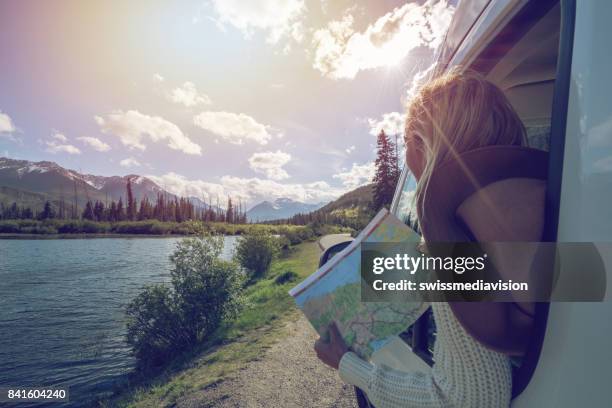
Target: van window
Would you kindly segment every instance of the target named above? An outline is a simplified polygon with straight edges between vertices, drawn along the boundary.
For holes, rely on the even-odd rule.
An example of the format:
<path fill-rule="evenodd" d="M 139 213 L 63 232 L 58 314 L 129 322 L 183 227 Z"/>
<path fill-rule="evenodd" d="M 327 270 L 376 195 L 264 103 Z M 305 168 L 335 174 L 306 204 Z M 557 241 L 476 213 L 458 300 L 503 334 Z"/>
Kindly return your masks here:
<path fill-rule="evenodd" d="M 417 217 L 414 199 L 414 196 L 416 188 L 416 180 L 409 170 L 405 167 L 404 171 L 406 172 L 403 176 L 405 179 L 402 190 L 398 192 L 397 203 L 394 209 L 394 214 L 407 225 L 409 226 L 420 235 L 420 231 L 418 225 Z"/>

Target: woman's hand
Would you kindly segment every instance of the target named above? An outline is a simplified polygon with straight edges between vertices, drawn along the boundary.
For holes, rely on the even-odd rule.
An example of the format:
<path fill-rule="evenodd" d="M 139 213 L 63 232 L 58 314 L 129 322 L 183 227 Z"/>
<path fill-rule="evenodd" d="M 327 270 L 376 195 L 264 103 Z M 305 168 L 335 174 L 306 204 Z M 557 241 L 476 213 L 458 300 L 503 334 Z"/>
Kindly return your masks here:
<path fill-rule="evenodd" d="M 329 338 L 329 342 L 325 342 L 321 337 L 315 343 L 314 348 L 319 359 L 326 364 L 334 369 L 338 369 L 341 358 L 348 351 L 349 351 L 334 321 L 328 326 Z"/>

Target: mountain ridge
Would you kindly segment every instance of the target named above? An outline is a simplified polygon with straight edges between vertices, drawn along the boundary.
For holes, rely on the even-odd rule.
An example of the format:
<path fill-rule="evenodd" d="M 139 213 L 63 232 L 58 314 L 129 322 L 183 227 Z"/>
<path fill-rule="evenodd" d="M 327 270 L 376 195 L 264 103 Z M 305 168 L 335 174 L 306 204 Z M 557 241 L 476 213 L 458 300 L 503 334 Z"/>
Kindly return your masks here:
<path fill-rule="evenodd" d="M 247 219 L 251 222 L 261 222 L 289 218 L 299 213 L 306 213 L 317 210 L 327 203 L 310 204 L 301 202 L 288 198 L 283 197 L 272 200 L 274 201 L 265 200 L 251 207 L 247 212 Z"/>
<path fill-rule="evenodd" d="M 138 202 L 145 197 L 154 203 L 159 193 L 172 197 L 178 197 L 160 186 L 148 177 L 136 174 L 105 176 L 83 173 L 62 166 L 52 161 L 34 161 L 4 157 L 0 157 L 0 202 L 7 204 L 14 202 L 40 210 L 46 201 L 57 203 L 63 200 L 70 205 L 77 204 L 77 208 L 83 209 L 88 200 L 106 202 L 121 198 L 126 201 L 126 186 L 129 178 L 134 196 Z M 322 207 L 326 203 L 309 204 L 286 198 L 278 198 L 274 200 L 265 200 L 251 207 L 247 212 L 247 217 L 251 222 L 265 221 L 290 217 L 298 213 L 310 212 Z M 224 209 L 207 203 L 199 197 L 191 196 L 186 198 L 197 208 L 211 208 L 216 211 L 224 211 Z"/>
<path fill-rule="evenodd" d="M 5 201 L 13 200 L 19 203 L 21 195 L 34 194 L 53 202 L 64 200 L 68 203 L 72 204 L 76 202 L 78 208 L 83 208 L 88 200 L 106 202 L 110 200 L 126 199 L 126 190 L 127 180 L 131 181 L 134 198 L 139 201 L 145 198 L 154 201 L 158 194 L 164 194 L 170 197 L 176 197 L 176 195 L 165 190 L 153 181 L 145 176 L 134 174 L 122 176 L 102 176 L 78 172 L 64 167 L 52 161 L 32 161 L 0 157 L 0 185 L 3 189 L 1 198 Z"/>

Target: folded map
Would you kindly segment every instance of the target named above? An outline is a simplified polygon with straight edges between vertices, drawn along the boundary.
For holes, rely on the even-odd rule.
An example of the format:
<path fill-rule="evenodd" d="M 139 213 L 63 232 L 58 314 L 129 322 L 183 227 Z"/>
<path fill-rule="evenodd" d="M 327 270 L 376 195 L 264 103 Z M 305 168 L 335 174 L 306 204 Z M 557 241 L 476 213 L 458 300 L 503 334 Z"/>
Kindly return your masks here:
<path fill-rule="evenodd" d="M 305 280 L 290 290 L 290 294 L 318 333 L 323 337 L 327 336 L 327 328 L 331 322 L 335 322 L 347 345 L 360 356 L 366 359 L 414 322 L 423 311 L 422 302 L 389 303 L 381 302 L 361 302 L 361 252 L 360 247 L 362 242 L 391 242 L 414 243 L 415 252 L 421 237 L 384 208 L 372 220 L 350 244 Z"/>

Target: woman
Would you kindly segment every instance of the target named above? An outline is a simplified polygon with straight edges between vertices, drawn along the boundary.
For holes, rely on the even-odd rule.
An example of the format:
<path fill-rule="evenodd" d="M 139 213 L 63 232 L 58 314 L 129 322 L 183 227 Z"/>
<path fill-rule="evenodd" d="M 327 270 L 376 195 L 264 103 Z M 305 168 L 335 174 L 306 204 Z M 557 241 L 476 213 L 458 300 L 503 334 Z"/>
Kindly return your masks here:
<path fill-rule="evenodd" d="M 462 73 L 457 69 L 424 85 L 409 104 L 405 129 L 406 163 L 418 182 L 415 195 L 419 222 L 425 241 L 475 240 L 480 242 L 525 241 L 540 241 L 543 229 L 544 183 L 540 178 L 503 176 L 520 170 L 522 164 L 508 166 L 508 157 L 529 155 L 533 149 L 522 148 L 527 142 L 523 124 L 501 90 L 476 73 Z M 318 340 L 315 349 L 320 359 L 338 370 L 342 380 L 363 390 L 375 407 L 508 407 L 512 396 L 512 364 L 505 346 L 496 347 L 484 337 L 479 338 L 451 303 L 431 303 L 437 332 L 433 358 L 435 362 L 430 373 L 398 371 L 366 362 L 347 349 L 335 325 L 330 326 L 330 342 Z M 432 208 L 449 197 L 439 183 L 455 189 L 454 180 L 461 179 L 476 186 L 466 198 L 452 205 L 452 217 L 459 221 L 444 223 Z M 493 168 L 490 174 L 474 174 L 474 162 L 487 163 L 494 168 L 497 162 L 505 162 L 506 170 Z M 499 171 L 500 176 L 484 186 L 478 182 Z M 464 234 L 451 234 L 452 229 L 463 230 Z M 519 342 L 518 355 L 524 345 Z"/>

